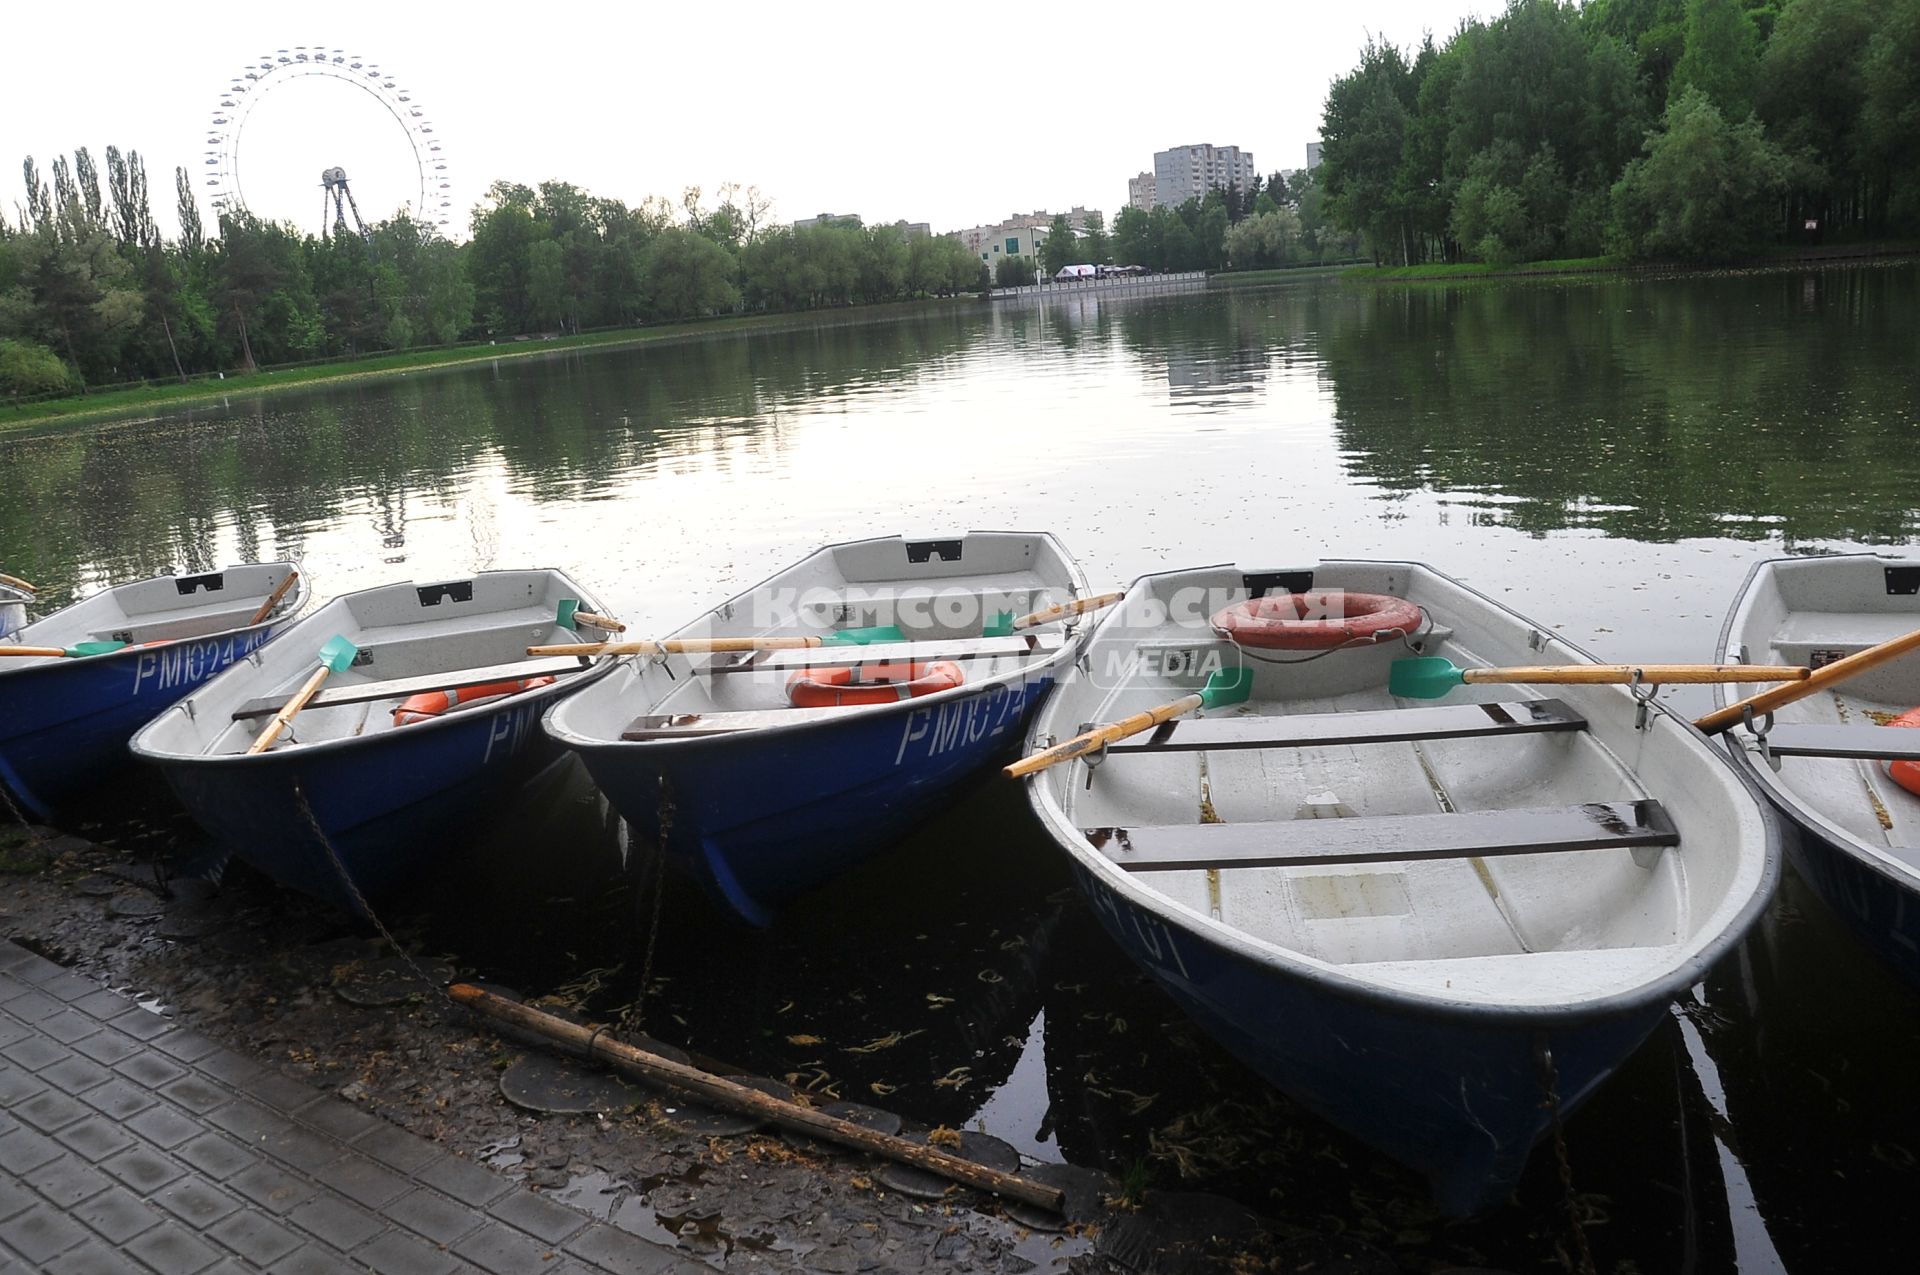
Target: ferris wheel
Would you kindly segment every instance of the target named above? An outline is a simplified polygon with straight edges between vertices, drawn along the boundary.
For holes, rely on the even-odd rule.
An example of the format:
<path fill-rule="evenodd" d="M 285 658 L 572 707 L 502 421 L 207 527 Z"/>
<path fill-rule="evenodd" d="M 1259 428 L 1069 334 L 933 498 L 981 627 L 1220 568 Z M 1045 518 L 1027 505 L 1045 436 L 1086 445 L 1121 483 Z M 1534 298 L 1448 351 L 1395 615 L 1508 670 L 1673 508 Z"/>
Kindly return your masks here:
<path fill-rule="evenodd" d="M 395 120 L 411 150 L 418 179 L 417 190 L 406 208 L 412 220 L 445 231 L 452 215 L 450 166 L 441 141 L 412 92 L 387 71 L 357 54 L 315 46 L 297 46 L 263 55 L 245 66 L 221 95 L 208 128 L 203 176 L 215 213 L 246 210 L 242 179 L 243 137 L 250 114 L 274 90 L 297 80 L 323 76 L 351 86 L 371 96 Z M 329 167 L 321 175 L 323 186 L 330 191 L 337 168 Z"/>

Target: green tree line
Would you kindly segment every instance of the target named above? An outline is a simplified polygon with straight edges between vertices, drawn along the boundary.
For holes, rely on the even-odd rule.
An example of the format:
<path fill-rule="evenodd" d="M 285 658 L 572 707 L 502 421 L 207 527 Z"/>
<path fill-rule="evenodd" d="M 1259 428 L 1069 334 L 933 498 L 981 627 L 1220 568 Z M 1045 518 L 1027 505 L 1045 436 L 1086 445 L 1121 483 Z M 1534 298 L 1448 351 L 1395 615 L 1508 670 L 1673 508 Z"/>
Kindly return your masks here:
<path fill-rule="evenodd" d="M 1647 258 L 1717 260 L 1805 238 L 1810 220 L 1823 238 L 1872 239 L 1920 234 L 1920 0 L 1513 0 L 1492 22 L 1467 21 L 1441 46 L 1428 39 L 1415 51 L 1369 40 L 1355 69 L 1333 83 L 1324 109 L 1321 179 L 1330 221 L 1362 235 L 1375 260 L 1401 264 L 1472 259 L 1505 262 L 1613 253 Z"/>
<path fill-rule="evenodd" d="M 986 286 L 984 267 L 956 240 L 843 222 L 800 229 L 764 225 L 769 206 L 756 190 L 725 186 L 712 206 L 692 187 L 676 206 L 656 197 L 633 208 L 562 182 L 494 185 L 473 213 L 471 240 L 458 246 L 403 215 L 370 227 L 365 240 L 349 232 L 320 237 L 238 212 L 203 222 L 185 169 L 174 173 L 178 238 L 164 240 L 156 230 L 143 161 L 108 146 L 104 175 L 86 148 L 52 160 L 49 180 L 31 157 L 22 166 L 28 200 L 14 223 L 0 217 L 0 395 L 53 395 L 95 385 L 171 378 L 481 339 L 690 319 L 722 313 L 788 311 L 939 295 Z"/>

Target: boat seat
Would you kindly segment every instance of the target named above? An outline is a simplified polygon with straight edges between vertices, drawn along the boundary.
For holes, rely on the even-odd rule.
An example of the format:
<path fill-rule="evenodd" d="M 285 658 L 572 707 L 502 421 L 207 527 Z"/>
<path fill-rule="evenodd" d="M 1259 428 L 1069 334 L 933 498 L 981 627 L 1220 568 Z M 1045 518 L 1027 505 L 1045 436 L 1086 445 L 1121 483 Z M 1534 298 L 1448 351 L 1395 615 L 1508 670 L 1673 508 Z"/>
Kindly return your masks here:
<path fill-rule="evenodd" d="M 1585 730 L 1588 722 L 1565 702 L 1557 699 L 1533 699 L 1508 702 L 1313 714 L 1224 716 L 1174 719 L 1140 735 L 1108 745 L 1108 754 L 1178 751 L 1310 747 Z"/>
<path fill-rule="evenodd" d="M 728 734 L 740 731 L 767 729 L 829 718 L 842 718 L 870 710 L 891 708 L 891 703 L 813 708 L 782 708 L 753 710 L 650 714 L 636 717 L 619 737 L 624 741 L 637 742 Z"/>
<path fill-rule="evenodd" d="M 696 670 L 705 675 L 841 667 L 868 663 L 945 660 L 960 661 L 1024 656 L 1056 651 L 1064 639 L 1058 632 L 1049 634 L 1029 633 L 1003 637 L 876 643 L 866 645 L 759 651 L 715 657 L 732 662 L 711 664 Z"/>
<path fill-rule="evenodd" d="M 1920 760 L 1920 729 L 1873 725 L 1778 725 L 1765 734 L 1765 748 L 1774 755 L 1873 760 Z"/>
<path fill-rule="evenodd" d="M 444 671 L 405 678 L 325 687 L 307 703 L 307 710 L 397 698 L 441 690 L 452 690 L 495 682 L 547 676 L 557 677 L 580 672 L 590 666 L 573 657 L 568 657 Z M 277 712 L 293 697 L 289 692 L 249 699 L 231 714 L 234 721 L 267 716 Z"/>
<path fill-rule="evenodd" d="M 1261 867 L 1323 866 L 1433 860 L 1615 848 L 1677 846 L 1680 836 L 1663 806 L 1655 799 L 1569 806 L 1434 814 L 1083 829 L 1091 844 L 1113 862 L 1131 871 L 1182 871 Z"/>

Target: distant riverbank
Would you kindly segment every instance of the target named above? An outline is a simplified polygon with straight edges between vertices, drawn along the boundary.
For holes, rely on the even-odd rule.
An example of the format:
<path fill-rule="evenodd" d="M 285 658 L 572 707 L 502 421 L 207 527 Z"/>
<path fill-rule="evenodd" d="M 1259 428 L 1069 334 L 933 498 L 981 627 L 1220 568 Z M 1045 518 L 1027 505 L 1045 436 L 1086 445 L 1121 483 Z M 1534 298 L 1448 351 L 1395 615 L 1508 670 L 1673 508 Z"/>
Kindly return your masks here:
<path fill-rule="evenodd" d="M 1920 256 L 1920 244 L 1912 241 L 1880 242 L 1792 248 L 1723 263 L 1657 262 L 1609 256 L 1501 264 L 1481 262 L 1431 263 L 1409 266 L 1357 266 L 1343 271 L 1340 278 L 1357 282 L 1469 281 L 1577 274 L 1672 273 L 1796 266 L 1812 264 L 1856 264 L 1878 259 Z"/>
<path fill-rule="evenodd" d="M 231 396 L 251 396 L 290 389 L 340 385 L 461 365 L 573 351 L 664 343 L 723 333 L 831 326 L 975 300 L 971 294 L 949 300 L 928 300 L 767 315 L 736 316 L 546 338 L 532 337 L 499 342 L 384 353 L 361 359 L 263 369 L 253 373 L 233 373 L 220 378 L 198 377 L 186 383 L 164 383 L 134 386 L 15 405 L 0 405 L 0 434 L 43 425 L 100 421 L 219 401 Z"/>

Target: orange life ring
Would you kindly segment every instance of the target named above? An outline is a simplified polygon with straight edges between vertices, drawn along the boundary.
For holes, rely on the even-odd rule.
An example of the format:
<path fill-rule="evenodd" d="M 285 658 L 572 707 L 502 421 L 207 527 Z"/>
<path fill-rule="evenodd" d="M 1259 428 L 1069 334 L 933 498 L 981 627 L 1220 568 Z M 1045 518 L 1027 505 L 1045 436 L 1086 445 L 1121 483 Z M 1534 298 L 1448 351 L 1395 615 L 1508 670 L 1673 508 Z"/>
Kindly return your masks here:
<path fill-rule="evenodd" d="M 832 668 L 799 670 L 788 680 L 787 693 L 790 704 L 796 707 L 834 707 L 888 703 L 932 694 L 964 685 L 966 678 L 959 664 L 950 660 L 921 663 L 887 662 Z"/>
<path fill-rule="evenodd" d="M 1417 604 L 1394 596 L 1332 590 L 1306 593 L 1271 594 L 1224 608 L 1211 618 L 1212 629 L 1237 645 L 1264 649 L 1325 650 L 1349 644 L 1374 643 L 1390 636 L 1415 634 L 1425 619 Z"/>
<path fill-rule="evenodd" d="M 1920 763 L 1912 760 L 1901 760 L 1886 763 L 1889 776 L 1900 787 L 1920 796 Z M 1915 708 L 1892 719 L 1886 724 L 1893 727 L 1920 727 L 1920 708 Z"/>
<path fill-rule="evenodd" d="M 435 718 L 459 704 L 476 702 L 482 699 L 506 696 L 552 684 L 556 680 L 552 675 L 533 678 L 499 682 L 417 694 L 406 699 L 393 712 L 394 726 L 403 726 Z"/>

